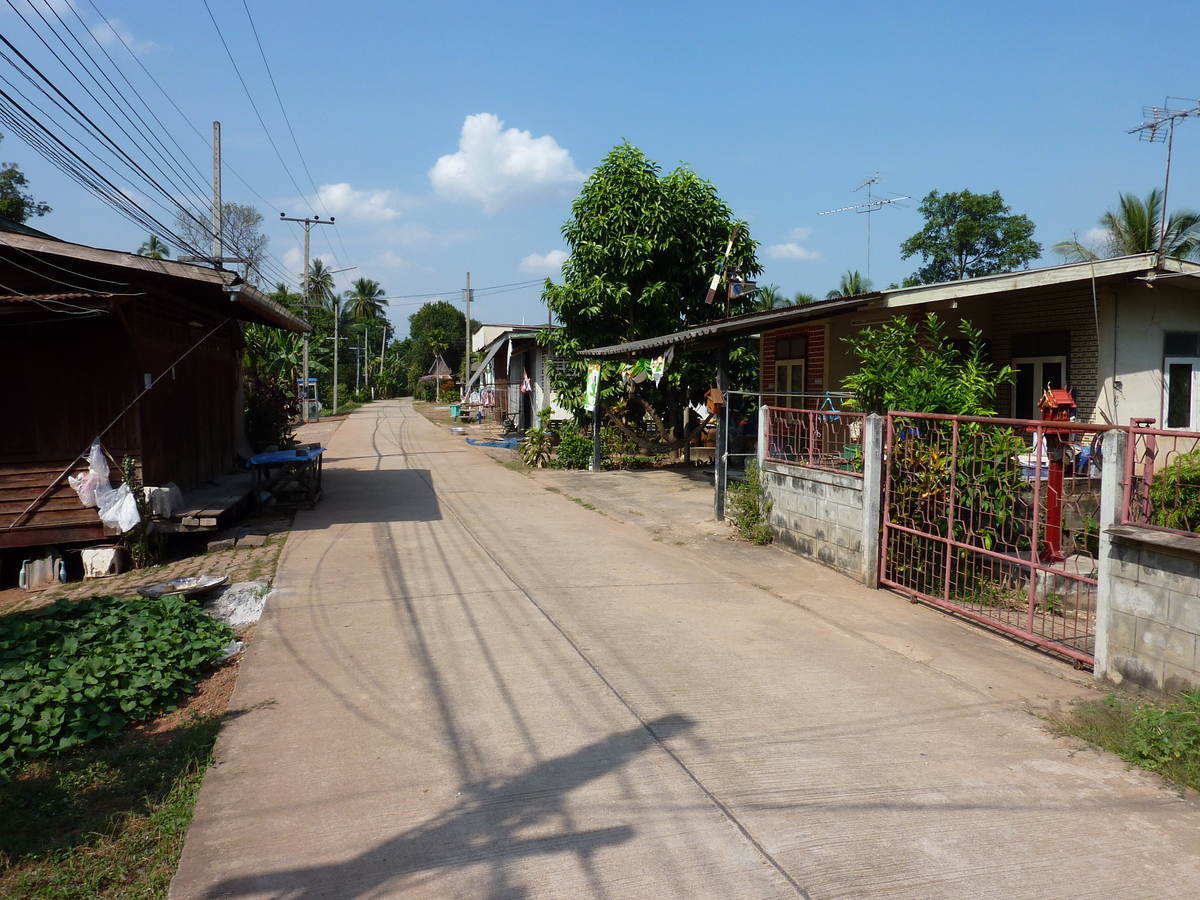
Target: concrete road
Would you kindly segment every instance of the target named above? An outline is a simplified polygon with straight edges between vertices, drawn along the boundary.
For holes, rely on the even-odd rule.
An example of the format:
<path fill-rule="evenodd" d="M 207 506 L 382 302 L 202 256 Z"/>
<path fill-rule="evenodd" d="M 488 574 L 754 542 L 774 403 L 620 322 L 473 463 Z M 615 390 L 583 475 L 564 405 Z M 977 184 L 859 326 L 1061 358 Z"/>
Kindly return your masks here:
<path fill-rule="evenodd" d="M 1200 805 L 1112 758 L 1050 734 L 1022 705 L 1047 705 L 1090 689 L 1069 667 L 886 593 L 871 592 L 778 550 L 732 543 L 679 497 L 656 508 L 644 485 L 669 486 L 669 477 L 609 482 L 610 509 L 586 499 L 587 476 L 513 472 L 414 414 L 406 401 L 388 401 L 358 410 L 331 439 L 325 501 L 300 515 L 280 565 L 278 586 L 243 668 L 171 892 L 171 898 L 487 898 L 884 898 L 906 900 L 985 898 L 1195 898 L 1200 896 Z"/>

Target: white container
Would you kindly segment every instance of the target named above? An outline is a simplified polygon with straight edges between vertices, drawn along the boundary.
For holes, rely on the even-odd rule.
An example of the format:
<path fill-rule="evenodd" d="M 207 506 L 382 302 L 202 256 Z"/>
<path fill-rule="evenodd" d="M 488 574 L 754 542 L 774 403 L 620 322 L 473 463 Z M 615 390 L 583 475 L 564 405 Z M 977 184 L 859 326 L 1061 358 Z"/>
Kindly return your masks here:
<path fill-rule="evenodd" d="M 128 556 L 126 550 L 121 547 L 107 547 L 101 548 L 86 549 L 82 551 L 85 579 L 108 577 L 128 570 Z"/>

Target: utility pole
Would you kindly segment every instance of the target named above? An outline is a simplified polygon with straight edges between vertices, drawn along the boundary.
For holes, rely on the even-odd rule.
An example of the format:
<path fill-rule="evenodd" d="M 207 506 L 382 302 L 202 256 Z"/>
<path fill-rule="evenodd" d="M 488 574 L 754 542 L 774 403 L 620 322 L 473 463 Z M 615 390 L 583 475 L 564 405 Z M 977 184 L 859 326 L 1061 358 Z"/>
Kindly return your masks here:
<path fill-rule="evenodd" d="M 335 219 L 331 216 L 327 221 L 321 220 L 319 216 L 311 218 L 287 218 L 281 211 L 280 220 L 301 223 L 305 226 L 305 240 L 303 288 L 303 306 L 305 319 L 307 324 L 309 315 L 310 289 L 309 279 L 310 269 L 310 231 L 313 224 L 325 225 L 334 223 Z M 305 424 L 309 423 L 309 332 L 305 331 L 303 338 L 303 356 L 302 385 L 303 397 L 301 407 L 301 422 Z"/>
<path fill-rule="evenodd" d="M 213 253 L 210 257 L 196 256 L 178 256 L 178 262 L 203 262 L 215 265 L 218 268 L 222 268 L 224 263 L 248 264 L 247 260 L 242 257 L 223 257 L 222 221 L 221 154 L 220 121 L 213 121 L 213 184 L 212 213 Z"/>
<path fill-rule="evenodd" d="M 471 376 L 471 307 L 472 293 L 470 285 L 470 273 L 466 272 L 466 287 L 464 292 L 466 316 L 465 335 L 465 353 L 464 384 L 469 384 Z"/>
<path fill-rule="evenodd" d="M 219 260 L 223 256 L 222 236 L 221 140 L 220 121 L 213 121 L 213 207 L 212 216 L 214 237 L 213 246 L 213 257 Z"/>

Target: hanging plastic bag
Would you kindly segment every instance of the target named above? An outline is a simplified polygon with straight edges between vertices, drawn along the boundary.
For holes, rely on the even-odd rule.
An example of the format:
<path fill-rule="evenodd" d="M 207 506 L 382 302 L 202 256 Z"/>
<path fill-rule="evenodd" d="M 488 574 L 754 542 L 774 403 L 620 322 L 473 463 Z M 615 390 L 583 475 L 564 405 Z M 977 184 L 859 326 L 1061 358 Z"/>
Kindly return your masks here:
<path fill-rule="evenodd" d="M 87 455 L 89 470 L 85 475 L 69 477 L 68 482 L 77 493 L 85 506 L 98 507 L 100 519 L 107 528 L 126 532 L 141 522 L 136 500 L 126 483 L 115 489 L 111 487 L 108 462 L 98 437 L 91 446 Z"/>
<path fill-rule="evenodd" d="M 116 529 L 123 533 L 135 527 L 140 521 L 140 516 L 135 498 L 127 484 L 123 483 L 117 488 L 98 492 L 100 519 L 109 529 Z"/>
<path fill-rule="evenodd" d="M 68 477 L 68 483 L 76 492 L 85 507 L 96 507 L 100 504 L 96 495 L 97 489 L 110 489 L 108 473 L 109 469 L 100 441 L 96 439 L 92 444 L 86 457 L 89 465 L 89 471 L 81 475 Z"/>

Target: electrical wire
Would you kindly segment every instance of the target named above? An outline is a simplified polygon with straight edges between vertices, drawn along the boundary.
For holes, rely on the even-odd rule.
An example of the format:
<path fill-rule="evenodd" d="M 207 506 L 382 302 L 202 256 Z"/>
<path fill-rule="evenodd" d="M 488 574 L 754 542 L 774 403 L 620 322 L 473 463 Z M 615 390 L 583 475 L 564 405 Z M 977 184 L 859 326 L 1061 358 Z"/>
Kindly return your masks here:
<path fill-rule="evenodd" d="M 303 193 L 283 158 L 264 120 L 230 49 L 207 0 L 202 0 L 222 44 L 247 97 L 270 143 L 286 174 L 298 193 L 303 199 Z M 310 211 L 316 214 L 316 210 L 309 204 Z"/>
<path fill-rule="evenodd" d="M 298 156 L 316 198 L 325 213 L 329 213 L 310 171 L 300 147 L 288 115 L 285 108 L 259 35 L 248 5 L 247 0 L 243 0 L 243 6 L 277 101 Z M 343 252 L 343 259 L 348 263 L 353 263 L 347 251 L 335 221 L 333 228 Z M 331 254 L 334 249 L 330 246 Z"/>

